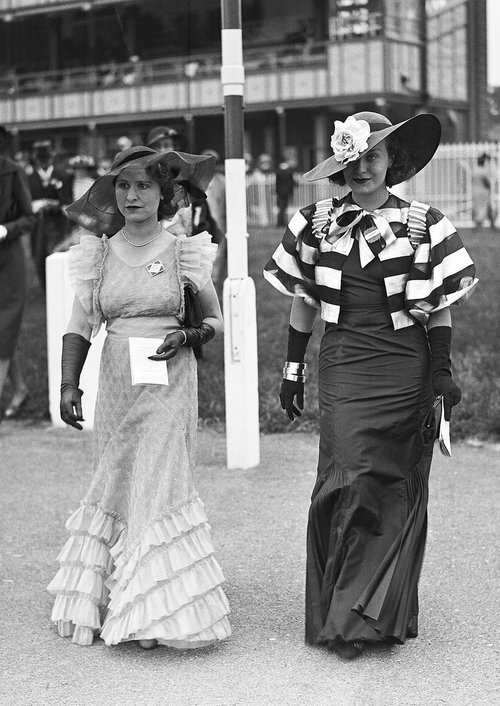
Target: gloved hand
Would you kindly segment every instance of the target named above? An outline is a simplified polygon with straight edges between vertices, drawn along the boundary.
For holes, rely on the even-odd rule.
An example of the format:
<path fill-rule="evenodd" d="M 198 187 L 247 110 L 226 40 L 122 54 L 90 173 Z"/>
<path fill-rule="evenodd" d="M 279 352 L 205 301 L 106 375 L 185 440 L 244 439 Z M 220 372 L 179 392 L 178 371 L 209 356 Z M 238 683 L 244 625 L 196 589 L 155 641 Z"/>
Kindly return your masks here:
<path fill-rule="evenodd" d="M 443 395 L 444 414 L 445 420 L 450 420 L 452 407 L 458 404 L 461 398 L 461 391 L 457 384 L 452 380 L 450 355 L 451 341 L 451 327 L 447 326 L 438 326 L 428 329 L 428 338 L 431 351 L 431 361 L 432 385 L 435 396 Z"/>
<path fill-rule="evenodd" d="M 80 375 L 90 347 L 90 342 L 78 333 L 66 333 L 63 338 L 61 365 L 60 412 L 61 419 L 67 424 L 79 430 L 83 428 L 79 422 L 83 420 L 81 400 L 83 393 L 79 388 Z"/>
<path fill-rule="evenodd" d="M 155 354 L 147 357 L 151 360 L 166 361 L 176 356 L 180 348 L 183 346 L 185 338 L 181 329 L 167 334 L 164 339 L 163 343 L 158 347 Z"/>
<path fill-rule="evenodd" d="M 451 377 L 451 373 L 447 374 L 443 373 L 437 373 L 432 376 L 432 383 L 433 391 L 436 397 L 440 395 L 443 395 L 444 415 L 445 420 L 450 421 L 451 415 L 452 407 L 458 404 L 461 399 L 461 390 Z"/>
<path fill-rule="evenodd" d="M 279 397 L 282 409 L 286 411 L 290 421 L 294 421 L 294 417 L 300 417 L 304 406 L 304 382 L 296 382 L 283 379 L 281 383 Z M 296 397 L 296 406 L 293 402 Z"/>
<path fill-rule="evenodd" d="M 163 342 L 158 348 L 155 355 L 147 357 L 152 360 L 167 360 L 174 357 L 182 346 L 187 347 L 195 347 L 200 346 L 210 341 L 215 335 L 215 329 L 209 324 L 204 322 L 198 327 L 189 327 L 167 334 Z"/>
<path fill-rule="evenodd" d="M 79 430 L 83 429 L 82 425 L 78 422 L 84 421 L 83 417 L 81 399 L 83 392 L 81 389 L 72 387 L 67 387 L 63 390 L 61 390 L 60 405 L 60 415 L 63 422 Z"/>

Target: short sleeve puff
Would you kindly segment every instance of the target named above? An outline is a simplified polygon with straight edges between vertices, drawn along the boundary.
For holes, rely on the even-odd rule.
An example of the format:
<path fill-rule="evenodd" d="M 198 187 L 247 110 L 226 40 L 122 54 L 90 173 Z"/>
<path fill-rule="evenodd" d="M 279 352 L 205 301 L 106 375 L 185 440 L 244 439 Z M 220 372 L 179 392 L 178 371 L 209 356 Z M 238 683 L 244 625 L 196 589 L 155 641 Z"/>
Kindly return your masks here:
<path fill-rule="evenodd" d="M 188 284 L 192 286 L 193 290 L 197 292 L 201 290 L 211 278 L 212 269 L 218 248 L 216 244 L 212 243 L 210 234 L 206 231 L 189 237 L 185 235 L 177 235 L 176 252 L 179 280 L 182 286 Z"/>
<path fill-rule="evenodd" d="M 70 248 L 68 261 L 70 282 L 74 291 L 85 311 L 92 329 L 92 335 L 96 336 L 103 321 L 103 316 L 99 306 L 97 294 L 102 274 L 102 269 L 107 249 L 107 236 L 98 237 L 94 235 L 82 235 L 80 243 Z"/>
<path fill-rule="evenodd" d="M 315 266 L 319 258 L 319 241 L 315 234 L 314 221 L 317 214 L 321 209 L 325 210 L 326 206 L 331 207 L 332 199 L 323 202 L 319 202 L 296 212 L 289 222 L 281 242 L 264 268 L 264 276 L 266 280 L 282 293 L 291 296 L 302 296 L 310 305 L 316 305 L 320 298 L 319 292 L 315 280 Z"/>
<path fill-rule="evenodd" d="M 430 208 L 427 214 L 427 236 L 416 249 L 406 288 L 406 307 L 412 315 L 423 323 L 426 323 L 430 314 L 456 303 L 466 298 L 477 282 L 475 265 L 451 222 L 436 209 Z"/>

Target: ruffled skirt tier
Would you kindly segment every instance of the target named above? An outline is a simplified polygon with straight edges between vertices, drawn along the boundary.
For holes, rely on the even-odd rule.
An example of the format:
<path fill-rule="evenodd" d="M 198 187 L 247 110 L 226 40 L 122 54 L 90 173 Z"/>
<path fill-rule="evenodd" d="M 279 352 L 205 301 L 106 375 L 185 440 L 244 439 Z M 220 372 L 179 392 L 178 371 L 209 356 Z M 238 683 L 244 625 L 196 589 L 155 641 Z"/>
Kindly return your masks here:
<path fill-rule="evenodd" d="M 227 638 L 230 634 L 228 601 L 221 587 L 224 577 L 215 557 L 203 503 L 197 498 L 147 528 L 132 552 L 124 552 L 127 529 L 118 517 L 107 513 L 97 505 L 83 505 L 66 521 L 70 536 L 58 557 L 61 567 L 47 589 L 56 596 L 51 619 L 57 623 L 60 636 L 72 636 L 74 643 L 89 645 L 98 633 L 108 646 L 125 641 L 156 639 L 160 644 L 180 648 L 197 648 Z"/>

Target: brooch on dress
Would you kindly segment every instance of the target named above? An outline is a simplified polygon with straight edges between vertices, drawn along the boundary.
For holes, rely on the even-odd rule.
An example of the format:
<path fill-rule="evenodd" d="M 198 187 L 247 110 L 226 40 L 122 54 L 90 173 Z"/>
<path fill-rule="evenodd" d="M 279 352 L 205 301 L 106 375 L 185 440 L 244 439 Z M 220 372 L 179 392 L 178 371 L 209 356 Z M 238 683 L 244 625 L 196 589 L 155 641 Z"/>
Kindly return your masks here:
<path fill-rule="evenodd" d="M 165 268 L 162 262 L 158 259 L 153 262 L 148 264 L 146 267 L 146 269 L 151 277 L 153 277 L 165 271 Z"/>

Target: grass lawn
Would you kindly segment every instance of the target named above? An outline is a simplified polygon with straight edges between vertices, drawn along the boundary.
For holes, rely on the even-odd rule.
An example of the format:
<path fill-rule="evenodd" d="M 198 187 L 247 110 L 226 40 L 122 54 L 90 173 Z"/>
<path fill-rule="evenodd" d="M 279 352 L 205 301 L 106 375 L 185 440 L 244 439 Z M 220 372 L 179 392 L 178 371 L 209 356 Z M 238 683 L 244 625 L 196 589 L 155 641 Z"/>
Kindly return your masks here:
<path fill-rule="evenodd" d="M 498 310 L 500 299 L 500 233 L 485 229 L 461 230 L 461 237 L 476 263 L 480 281 L 473 295 L 464 305 L 453 307 L 454 332 L 452 358 L 456 378 L 463 390 L 462 403 L 453 411 L 453 435 L 455 439 L 472 437 L 500 439 L 500 372 L 498 362 L 500 347 L 500 320 Z M 306 385 L 306 408 L 301 420 L 291 425 L 279 405 L 278 394 L 282 368 L 286 353 L 286 337 L 291 299 L 285 297 L 264 281 L 261 273 L 264 265 L 281 238 L 281 230 L 274 228 L 260 228 L 250 230 L 249 247 L 249 273 L 256 283 L 259 363 L 260 422 L 262 432 L 303 431 L 317 429 L 316 377 L 318 351 L 322 326 L 317 325 L 308 349 L 307 361 L 310 365 L 309 379 Z M 30 283 L 27 307 L 20 339 L 19 356 L 32 393 L 29 405 L 23 413 L 23 417 L 48 418 L 46 341 L 44 296 L 37 283 L 31 263 L 29 263 Z M 199 401 L 200 419 L 207 424 L 221 424 L 224 420 L 223 343 L 218 339 L 204 348 L 204 358 L 199 364 Z"/>

